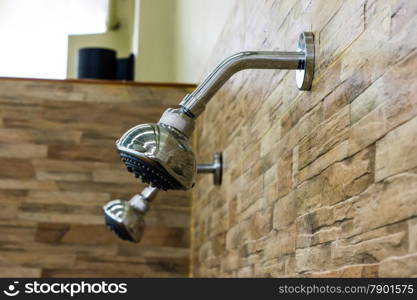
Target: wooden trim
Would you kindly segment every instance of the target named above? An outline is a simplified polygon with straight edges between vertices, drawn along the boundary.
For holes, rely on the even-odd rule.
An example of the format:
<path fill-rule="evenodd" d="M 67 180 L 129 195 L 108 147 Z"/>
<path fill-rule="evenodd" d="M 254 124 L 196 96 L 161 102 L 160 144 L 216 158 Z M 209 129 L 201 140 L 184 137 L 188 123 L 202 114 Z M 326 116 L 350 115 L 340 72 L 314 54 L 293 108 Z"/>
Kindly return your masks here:
<path fill-rule="evenodd" d="M 158 82 L 138 82 L 132 81 L 110 80 L 106 80 L 84 79 L 50 79 L 30 78 L 8 77 L 0 77 L 0 81 L 4 80 L 27 81 L 49 82 L 52 83 L 65 83 L 88 84 L 92 84 L 115 85 L 138 86 L 150 86 L 171 87 L 195 88 L 197 84 L 180 83 Z"/>

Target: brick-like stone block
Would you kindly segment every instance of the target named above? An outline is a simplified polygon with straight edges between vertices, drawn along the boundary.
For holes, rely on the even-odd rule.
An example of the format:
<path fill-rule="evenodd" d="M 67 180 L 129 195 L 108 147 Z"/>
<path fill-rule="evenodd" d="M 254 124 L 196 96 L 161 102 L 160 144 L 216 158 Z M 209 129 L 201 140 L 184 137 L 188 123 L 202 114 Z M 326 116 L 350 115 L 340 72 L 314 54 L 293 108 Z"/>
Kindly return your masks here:
<path fill-rule="evenodd" d="M 274 229 L 281 229 L 290 224 L 294 222 L 297 215 L 297 200 L 294 192 L 293 192 L 280 199 L 276 202 L 274 206 L 273 217 L 273 224 Z"/>
<path fill-rule="evenodd" d="M 408 233 L 409 233 L 408 237 L 409 247 L 409 251 L 410 253 L 414 253 L 417 252 L 417 218 L 414 218 L 408 222 Z"/>
<path fill-rule="evenodd" d="M 375 178 L 377 182 L 389 176 L 397 174 L 417 167 L 417 152 L 415 151 L 417 146 L 417 118 L 415 118 L 393 130 L 376 143 Z"/>
<path fill-rule="evenodd" d="M 395 127 L 411 119 L 417 115 L 417 107 L 414 100 L 414 92 L 417 88 L 414 79 L 417 75 L 417 69 L 413 66 L 417 65 L 417 54 L 412 54 L 403 61 L 389 70 L 381 77 L 373 83 L 369 89 L 376 89 L 379 95 L 384 95 L 385 101 L 363 117 L 351 127 L 349 138 L 349 153 L 352 154 L 373 143 Z M 363 101 L 366 103 L 371 98 L 366 97 L 359 99 L 355 101 Z"/>
<path fill-rule="evenodd" d="M 47 153 L 47 145 L 25 144 L 2 144 L 0 147 L 0 157 L 13 158 L 24 158 L 28 159 L 35 158 L 42 158 L 46 157 Z"/>
<path fill-rule="evenodd" d="M 349 114 L 350 106 L 346 106 L 333 116 L 325 121 L 302 141 L 301 140 L 299 151 L 299 168 L 302 169 L 308 164 L 315 160 L 318 156 L 322 155 L 334 147 L 334 146 L 347 139 L 348 129 L 350 122 Z"/>
<path fill-rule="evenodd" d="M 141 244 L 132 246 L 127 242 L 120 239 L 104 225 L 102 206 L 112 199 L 129 199 L 145 186 L 126 171 L 114 148 L 114 141 L 129 128 L 139 123 L 155 122 L 167 106 L 172 106 L 188 92 L 186 86 L 155 85 L 131 83 L 109 83 L 15 79 L 1 78 L 0 86 L 0 264 L 8 267 L 0 271 L 0 276 L 9 277 L 139 277 L 147 276 L 182 277 L 188 274 L 189 240 L 190 193 L 179 191 L 159 194 L 146 218 L 147 228 Z"/>
<path fill-rule="evenodd" d="M 375 152 L 373 147 L 370 147 L 358 153 L 352 157 L 336 163 L 327 168 L 323 173 L 323 187 L 321 192 L 322 194 L 323 202 L 327 204 L 333 204 L 358 194 L 363 191 L 374 182 L 373 174 L 374 166 L 374 160 Z"/>
<path fill-rule="evenodd" d="M 413 173 L 406 173 L 400 175 L 394 176 L 387 179 L 380 183 L 373 185 L 355 199 L 352 204 L 353 227 L 351 234 L 356 234 L 368 231 L 379 227 L 398 222 L 417 215 L 417 203 L 416 199 L 417 187 L 417 175 Z"/>
<path fill-rule="evenodd" d="M 413 277 L 417 276 L 417 254 L 408 254 L 410 255 L 400 256 L 401 257 L 396 256 L 389 258 L 381 262 L 379 269 L 379 276 L 384 277 Z"/>

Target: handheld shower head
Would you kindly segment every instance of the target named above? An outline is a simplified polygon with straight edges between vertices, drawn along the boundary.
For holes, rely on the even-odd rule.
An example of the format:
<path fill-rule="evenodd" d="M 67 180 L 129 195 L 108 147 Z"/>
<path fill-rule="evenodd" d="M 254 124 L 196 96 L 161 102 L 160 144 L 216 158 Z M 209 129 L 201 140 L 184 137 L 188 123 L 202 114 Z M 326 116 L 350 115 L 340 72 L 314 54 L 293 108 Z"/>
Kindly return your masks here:
<path fill-rule="evenodd" d="M 144 232 L 145 225 L 144 216 L 149 208 L 149 202 L 156 196 L 158 189 L 151 187 L 146 187 L 140 195 L 136 195 L 128 201 L 122 200 L 113 200 L 103 206 L 103 209 L 105 217 L 105 222 L 109 229 L 115 232 L 121 239 L 133 242 L 140 242 Z"/>

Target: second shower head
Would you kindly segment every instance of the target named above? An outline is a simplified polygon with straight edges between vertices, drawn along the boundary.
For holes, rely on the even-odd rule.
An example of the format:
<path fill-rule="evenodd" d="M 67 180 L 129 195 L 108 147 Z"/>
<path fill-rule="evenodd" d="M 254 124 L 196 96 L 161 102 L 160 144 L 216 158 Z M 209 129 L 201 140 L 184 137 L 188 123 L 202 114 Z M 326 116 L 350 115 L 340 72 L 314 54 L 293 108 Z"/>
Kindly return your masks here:
<path fill-rule="evenodd" d="M 144 217 L 149 208 L 149 204 L 156 195 L 158 191 L 156 188 L 146 187 L 141 193 L 132 197 L 129 201 L 121 200 L 114 200 L 103 206 L 106 226 L 120 238 L 127 241 L 138 242 L 142 239 L 145 227 Z"/>
<path fill-rule="evenodd" d="M 121 239 L 132 242 L 140 242 L 144 233 L 145 227 L 145 215 L 150 207 L 150 203 L 155 197 L 158 191 L 157 188 L 148 186 L 140 194 L 133 196 L 130 201 L 122 200 L 113 200 L 104 205 L 103 208 L 106 226 L 112 231 Z M 222 177 L 222 153 L 214 153 L 212 163 L 201 164 L 197 165 L 197 173 L 213 174 L 213 183 L 220 186 Z"/>

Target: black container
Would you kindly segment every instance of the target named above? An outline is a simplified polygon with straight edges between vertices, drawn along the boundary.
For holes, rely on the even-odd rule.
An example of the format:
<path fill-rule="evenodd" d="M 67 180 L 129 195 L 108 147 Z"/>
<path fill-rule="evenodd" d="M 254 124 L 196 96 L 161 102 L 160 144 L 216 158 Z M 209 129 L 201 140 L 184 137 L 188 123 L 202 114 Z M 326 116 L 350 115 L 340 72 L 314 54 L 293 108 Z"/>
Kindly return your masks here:
<path fill-rule="evenodd" d="M 119 80 L 133 81 L 134 79 L 134 68 L 135 62 L 133 53 L 129 56 L 130 57 L 117 59 L 117 74 L 116 78 Z"/>
<path fill-rule="evenodd" d="M 100 79 L 113 80 L 117 79 L 117 66 L 116 51 L 110 49 L 100 48 L 81 48 L 78 52 L 78 63 L 77 78 Z"/>

